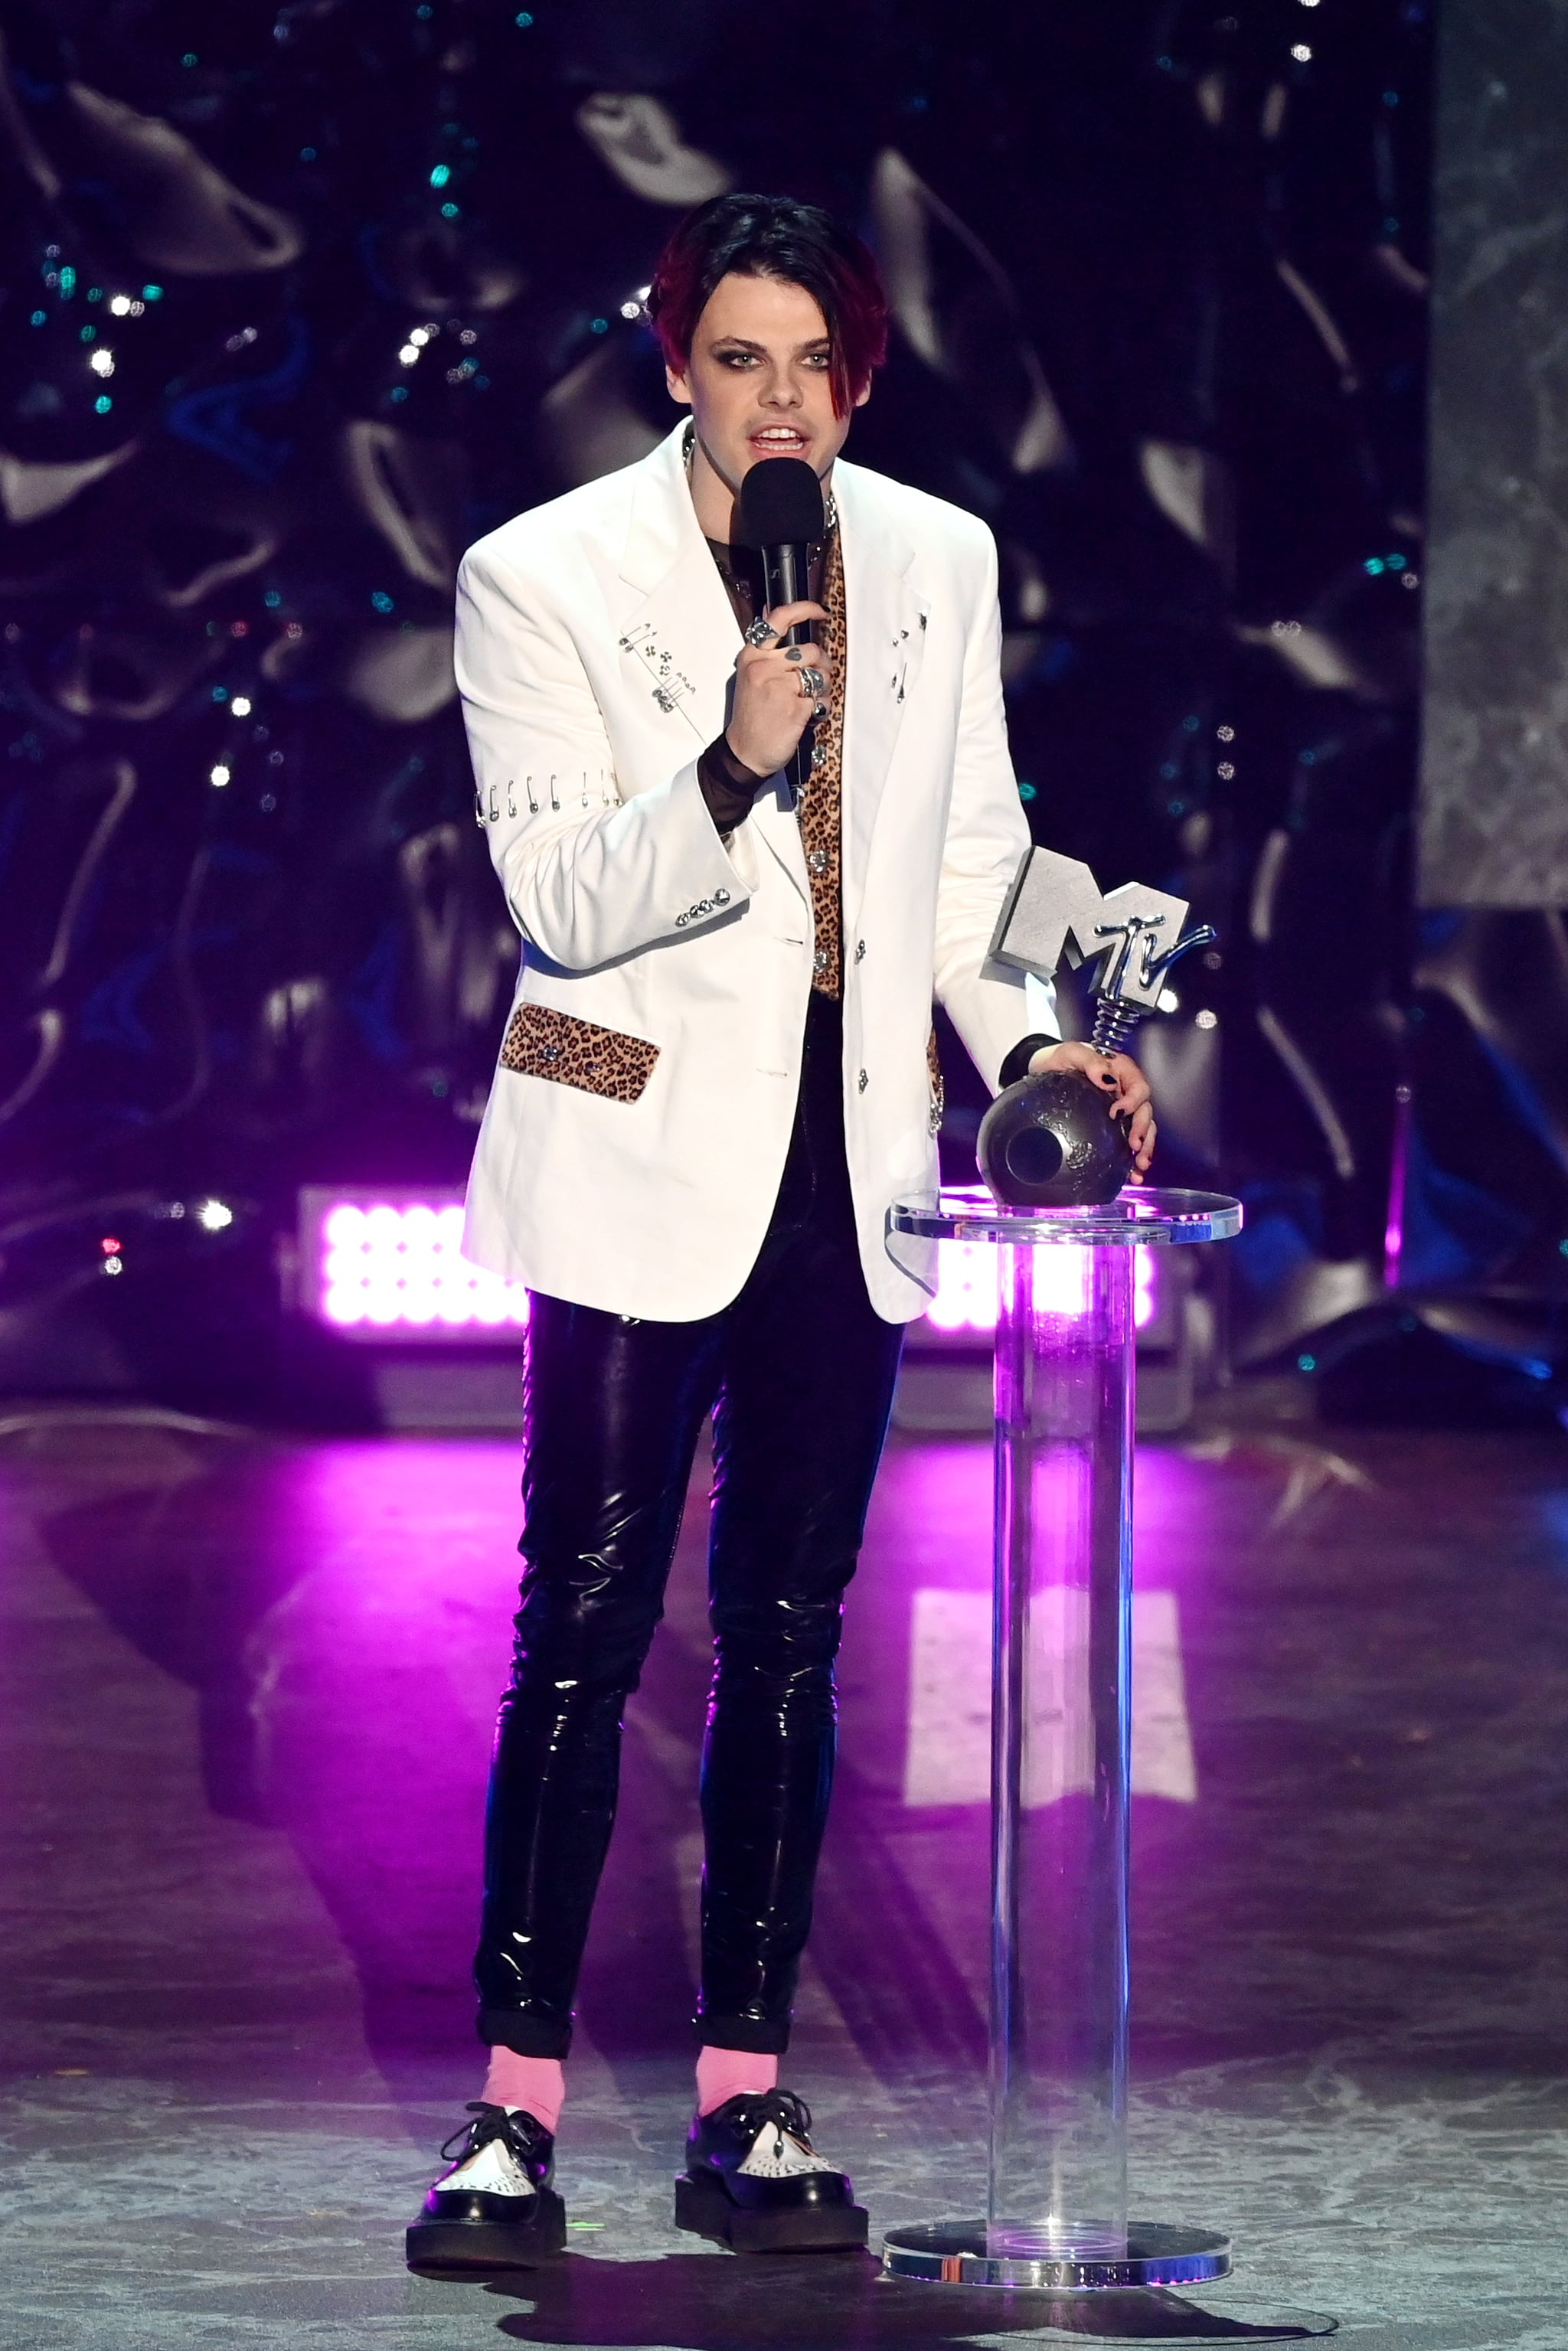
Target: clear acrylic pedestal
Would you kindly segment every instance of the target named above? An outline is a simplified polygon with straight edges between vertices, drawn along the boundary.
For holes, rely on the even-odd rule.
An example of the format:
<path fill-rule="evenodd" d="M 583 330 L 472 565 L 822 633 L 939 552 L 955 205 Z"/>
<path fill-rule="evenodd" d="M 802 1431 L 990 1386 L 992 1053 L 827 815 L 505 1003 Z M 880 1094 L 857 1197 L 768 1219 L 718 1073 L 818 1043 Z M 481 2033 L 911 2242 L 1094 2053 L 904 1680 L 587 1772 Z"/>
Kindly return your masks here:
<path fill-rule="evenodd" d="M 985 2219 L 898 2229 L 883 2240 L 883 2273 L 930 2282 L 1063 2290 L 1192 2284 L 1228 2273 L 1230 2244 L 1223 2235 L 1127 2219 L 1126 2145 L 1132 1473 L 1134 1373 L 1134 1248 L 1228 1238 L 1240 1228 L 1240 1205 L 1221 1196 L 1132 1186 L 1107 1207 L 1074 1209 L 1002 1209 L 977 1189 L 900 1205 L 889 1213 L 889 1236 L 995 1244 L 1001 1250 L 995 1361 L 994 1612 L 991 1740 L 992 1887 L 988 2183 Z"/>

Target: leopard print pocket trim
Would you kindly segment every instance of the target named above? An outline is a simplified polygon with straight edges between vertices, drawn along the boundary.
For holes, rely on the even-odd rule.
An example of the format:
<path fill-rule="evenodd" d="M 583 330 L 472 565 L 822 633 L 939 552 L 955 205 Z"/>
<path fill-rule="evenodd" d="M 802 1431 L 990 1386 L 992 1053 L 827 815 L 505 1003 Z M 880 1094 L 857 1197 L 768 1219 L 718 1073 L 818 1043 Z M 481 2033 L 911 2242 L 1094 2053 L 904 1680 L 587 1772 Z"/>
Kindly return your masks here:
<path fill-rule="evenodd" d="M 500 1052 L 500 1066 L 515 1072 L 565 1084 L 593 1094 L 628 1103 L 635 1103 L 643 1094 L 660 1053 L 659 1046 L 548 1007 L 525 1002 L 516 1007 Z"/>

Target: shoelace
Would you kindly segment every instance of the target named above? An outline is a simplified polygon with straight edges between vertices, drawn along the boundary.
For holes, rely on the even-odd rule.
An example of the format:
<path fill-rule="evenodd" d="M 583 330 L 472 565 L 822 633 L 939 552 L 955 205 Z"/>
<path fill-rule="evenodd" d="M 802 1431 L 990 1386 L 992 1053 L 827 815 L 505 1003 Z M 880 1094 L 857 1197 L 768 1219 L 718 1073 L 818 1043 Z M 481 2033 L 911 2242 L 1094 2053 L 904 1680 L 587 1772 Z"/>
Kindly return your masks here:
<path fill-rule="evenodd" d="M 792 2092 L 778 2089 L 763 2094 L 740 2094 L 728 2104 L 727 2120 L 755 2138 L 769 2122 L 810 2151 L 810 2111 L 803 2099 Z"/>
<path fill-rule="evenodd" d="M 509 2111 L 502 2105 L 471 2101 L 465 2110 L 478 2119 L 457 2127 L 441 2147 L 441 2160 L 451 2160 L 455 2145 L 464 2141 L 463 2157 L 465 2160 L 497 2138 L 525 2168 L 542 2153 L 538 2142 L 546 2136 L 538 2121 L 524 2110 Z"/>

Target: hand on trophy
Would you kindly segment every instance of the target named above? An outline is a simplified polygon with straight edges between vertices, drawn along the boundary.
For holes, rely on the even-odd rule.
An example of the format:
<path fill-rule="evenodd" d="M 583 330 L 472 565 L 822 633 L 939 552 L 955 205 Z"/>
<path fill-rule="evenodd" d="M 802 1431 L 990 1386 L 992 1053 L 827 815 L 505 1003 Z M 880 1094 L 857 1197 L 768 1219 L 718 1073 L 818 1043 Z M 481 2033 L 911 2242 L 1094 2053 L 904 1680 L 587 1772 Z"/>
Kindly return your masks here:
<path fill-rule="evenodd" d="M 1139 1066 L 1125 1053 L 1105 1055 L 1086 1042 L 1066 1041 L 1039 1050 L 1030 1059 L 1029 1074 L 1033 1075 L 1051 1071 L 1075 1070 L 1105 1089 L 1109 1116 L 1127 1120 L 1126 1134 L 1134 1162 L 1128 1181 L 1141 1182 L 1151 1164 L 1157 1133 L 1150 1087 Z"/>

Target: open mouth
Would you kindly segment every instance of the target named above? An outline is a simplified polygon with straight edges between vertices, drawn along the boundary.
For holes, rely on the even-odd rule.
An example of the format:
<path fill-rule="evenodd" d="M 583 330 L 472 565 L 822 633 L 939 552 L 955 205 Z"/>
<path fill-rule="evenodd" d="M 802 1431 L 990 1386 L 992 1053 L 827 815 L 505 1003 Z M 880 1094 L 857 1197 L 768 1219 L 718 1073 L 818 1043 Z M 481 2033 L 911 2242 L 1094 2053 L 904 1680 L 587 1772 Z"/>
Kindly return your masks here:
<path fill-rule="evenodd" d="M 751 447 L 760 456 L 785 455 L 800 457 L 805 455 L 810 446 L 809 436 L 790 427 L 768 427 L 748 436 Z"/>

